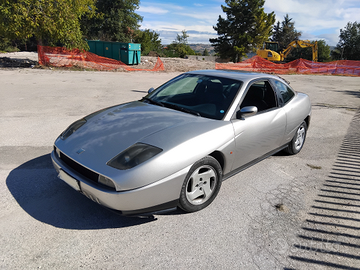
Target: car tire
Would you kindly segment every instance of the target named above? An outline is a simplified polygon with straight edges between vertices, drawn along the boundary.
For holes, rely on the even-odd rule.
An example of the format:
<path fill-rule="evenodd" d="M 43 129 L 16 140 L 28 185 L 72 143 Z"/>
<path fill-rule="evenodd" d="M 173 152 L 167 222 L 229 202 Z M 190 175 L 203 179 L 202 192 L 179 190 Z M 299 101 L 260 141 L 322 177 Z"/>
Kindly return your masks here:
<path fill-rule="evenodd" d="M 305 142 L 307 131 L 307 125 L 305 121 L 301 123 L 301 124 L 298 128 L 293 138 L 290 142 L 285 150 L 288 154 L 293 155 L 294 155 L 300 152 Z"/>
<path fill-rule="evenodd" d="M 195 212 L 205 208 L 214 200 L 218 193 L 220 189 L 222 181 L 222 169 L 218 161 L 214 158 L 210 156 L 206 156 L 194 164 L 189 171 L 182 186 L 179 202 L 180 208 L 187 212 Z"/>

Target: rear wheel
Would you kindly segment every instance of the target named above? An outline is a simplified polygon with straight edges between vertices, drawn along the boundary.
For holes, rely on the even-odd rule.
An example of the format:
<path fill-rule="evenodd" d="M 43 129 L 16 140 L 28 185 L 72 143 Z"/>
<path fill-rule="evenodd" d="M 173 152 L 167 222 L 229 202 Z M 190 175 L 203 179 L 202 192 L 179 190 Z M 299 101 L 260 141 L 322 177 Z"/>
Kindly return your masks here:
<path fill-rule="evenodd" d="M 305 121 L 298 127 L 298 128 L 293 138 L 290 142 L 288 146 L 285 150 L 288 154 L 292 155 L 296 154 L 300 152 L 305 142 L 307 131 L 307 125 Z"/>
<path fill-rule="evenodd" d="M 197 162 L 193 165 L 188 173 L 186 178 L 183 184 L 180 196 L 179 204 L 182 209 L 187 212 L 193 212 L 198 211 L 208 206 L 215 198 L 220 190 L 222 178 L 222 170 L 220 165 L 216 159 L 210 156 L 207 156 Z"/>

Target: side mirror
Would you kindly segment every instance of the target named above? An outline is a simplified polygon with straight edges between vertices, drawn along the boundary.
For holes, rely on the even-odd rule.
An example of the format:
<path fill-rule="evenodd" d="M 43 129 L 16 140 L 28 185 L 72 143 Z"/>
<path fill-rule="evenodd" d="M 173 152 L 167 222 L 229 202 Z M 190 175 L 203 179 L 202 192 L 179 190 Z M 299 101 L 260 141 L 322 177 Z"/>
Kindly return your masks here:
<path fill-rule="evenodd" d="M 244 119 L 242 118 L 247 117 L 257 114 L 258 110 L 259 109 L 255 106 L 247 106 L 243 108 L 238 111 L 237 110 L 236 117 L 238 119 Z"/>
<path fill-rule="evenodd" d="M 149 94 L 155 90 L 152 86 L 148 91 L 148 95 Z"/>

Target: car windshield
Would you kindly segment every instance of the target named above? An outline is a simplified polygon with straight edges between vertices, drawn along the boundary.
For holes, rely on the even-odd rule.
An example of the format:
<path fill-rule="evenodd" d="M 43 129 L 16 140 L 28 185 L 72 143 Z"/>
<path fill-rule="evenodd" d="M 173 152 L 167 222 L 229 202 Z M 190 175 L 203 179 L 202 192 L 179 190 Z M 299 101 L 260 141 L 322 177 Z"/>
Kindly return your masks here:
<path fill-rule="evenodd" d="M 191 74 L 183 74 L 171 80 L 158 88 L 145 97 L 143 101 L 196 115 L 213 119 L 222 120 L 232 103 L 242 83 L 243 82 L 235 80 L 210 76 Z"/>

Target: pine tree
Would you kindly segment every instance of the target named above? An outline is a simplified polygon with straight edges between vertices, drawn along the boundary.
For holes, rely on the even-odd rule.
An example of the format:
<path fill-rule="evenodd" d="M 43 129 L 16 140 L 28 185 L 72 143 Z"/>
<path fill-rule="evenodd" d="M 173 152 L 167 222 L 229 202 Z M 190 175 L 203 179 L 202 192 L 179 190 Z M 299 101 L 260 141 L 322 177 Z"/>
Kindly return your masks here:
<path fill-rule="evenodd" d="M 264 12 L 264 0 L 225 0 L 226 6 L 221 6 L 224 13 L 226 13 L 226 19 L 219 16 L 217 24 L 213 28 L 218 32 L 218 37 L 210 40 L 216 51 L 222 58 L 230 58 L 233 62 L 237 62 L 249 52 L 254 51 L 259 47 L 271 36 L 272 26 L 275 21 L 275 16 L 274 11 L 268 14 Z"/>
<path fill-rule="evenodd" d="M 272 36 L 272 41 L 275 41 L 279 43 L 279 49 L 282 50 L 286 48 L 291 42 L 295 40 L 299 40 L 301 34 L 302 33 L 295 30 L 295 22 L 291 19 L 287 13 L 284 17 L 284 19 L 281 23 L 278 21 L 276 25 L 274 25 Z"/>

